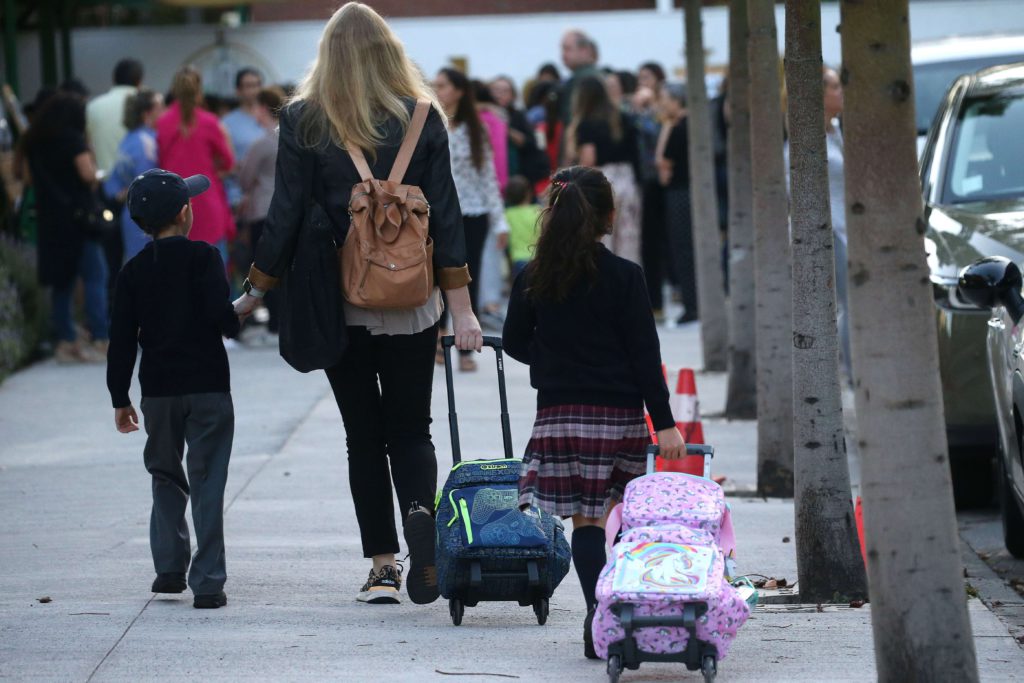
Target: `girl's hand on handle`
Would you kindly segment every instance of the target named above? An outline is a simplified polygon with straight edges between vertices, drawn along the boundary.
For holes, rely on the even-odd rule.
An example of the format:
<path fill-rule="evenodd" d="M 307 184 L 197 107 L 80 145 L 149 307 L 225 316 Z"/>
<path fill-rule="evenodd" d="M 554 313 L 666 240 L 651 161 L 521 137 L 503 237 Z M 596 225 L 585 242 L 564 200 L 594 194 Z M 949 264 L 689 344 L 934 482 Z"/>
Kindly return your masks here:
<path fill-rule="evenodd" d="M 686 456 L 686 445 L 680 431 L 675 427 L 659 430 L 657 434 L 659 449 L 661 457 L 667 460 L 673 460 L 680 459 Z"/>
<path fill-rule="evenodd" d="M 452 316 L 455 347 L 460 350 L 470 350 L 481 351 L 483 346 L 483 338 L 481 326 L 472 309 L 469 296 L 468 287 L 464 286 L 456 289 L 448 290 L 447 295 L 449 307 Z"/>

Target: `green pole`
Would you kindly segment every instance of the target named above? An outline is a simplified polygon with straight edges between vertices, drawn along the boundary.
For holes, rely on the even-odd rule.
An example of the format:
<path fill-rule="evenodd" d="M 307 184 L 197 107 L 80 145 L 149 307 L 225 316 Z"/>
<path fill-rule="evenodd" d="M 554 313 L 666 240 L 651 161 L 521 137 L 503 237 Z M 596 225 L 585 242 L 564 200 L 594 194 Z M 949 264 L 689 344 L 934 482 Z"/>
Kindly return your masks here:
<path fill-rule="evenodd" d="M 71 40 L 71 28 L 73 23 L 74 9 L 74 1 L 64 0 L 60 5 L 60 22 L 62 69 L 64 80 L 73 78 L 73 58 Z"/>
<path fill-rule="evenodd" d="M 57 0 L 44 0 L 40 5 L 39 23 L 40 45 L 40 59 L 43 85 L 54 86 L 58 85 L 58 77 L 55 32 L 55 17 L 54 4 Z"/>
<path fill-rule="evenodd" d="M 14 0 L 3 0 L 4 25 L 3 30 L 5 73 L 5 78 L 8 85 L 14 90 L 15 94 L 20 95 L 18 72 L 17 31 L 16 33 L 17 14 Z"/>

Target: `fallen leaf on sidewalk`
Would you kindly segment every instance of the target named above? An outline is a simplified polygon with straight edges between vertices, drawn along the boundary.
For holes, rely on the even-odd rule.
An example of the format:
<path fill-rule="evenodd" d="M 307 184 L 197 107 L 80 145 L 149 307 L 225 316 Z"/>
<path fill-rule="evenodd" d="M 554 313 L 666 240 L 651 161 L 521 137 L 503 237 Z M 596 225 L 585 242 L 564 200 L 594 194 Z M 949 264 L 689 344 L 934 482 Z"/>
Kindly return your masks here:
<path fill-rule="evenodd" d="M 784 536 L 782 540 L 783 543 L 789 543 L 791 539 L 787 536 Z"/>
<path fill-rule="evenodd" d="M 850 608 L 860 608 L 864 606 L 865 602 L 864 600 L 854 600 L 849 603 Z"/>
<path fill-rule="evenodd" d="M 37 602 L 44 604 L 52 602 L 52 598 L 48 596 L 44 596 L 44 597 L 37 598 Z"/>

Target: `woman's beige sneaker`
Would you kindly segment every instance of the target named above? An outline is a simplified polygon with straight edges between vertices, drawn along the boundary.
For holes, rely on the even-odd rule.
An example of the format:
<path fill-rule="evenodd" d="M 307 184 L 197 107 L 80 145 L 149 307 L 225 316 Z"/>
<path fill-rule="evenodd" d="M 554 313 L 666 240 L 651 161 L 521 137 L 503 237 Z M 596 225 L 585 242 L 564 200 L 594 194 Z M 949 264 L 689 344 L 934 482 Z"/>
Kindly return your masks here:
<path fill-rule="evenodd" d="M 373 604 L 401 604 L 399 593 L 402 581 L 401 570 L 391 565 L 386 565 L 378 571 L 371 570 L 367 581 L 363 586 L 357 596 L 357 601 Z"/>

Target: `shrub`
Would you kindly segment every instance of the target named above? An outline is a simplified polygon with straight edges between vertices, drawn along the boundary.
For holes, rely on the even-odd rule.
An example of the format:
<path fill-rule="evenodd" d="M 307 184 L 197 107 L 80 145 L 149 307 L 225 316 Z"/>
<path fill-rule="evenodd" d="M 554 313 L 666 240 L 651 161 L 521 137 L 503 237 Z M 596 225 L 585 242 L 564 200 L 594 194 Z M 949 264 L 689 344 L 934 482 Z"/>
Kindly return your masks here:
<path fill-rule="evenodd" d="M 0 381 L 36 356 L 42 343 L 48 336 L 48 307 L 46 298 L 38 282 L 34 249 L 0 235 Z"/>

